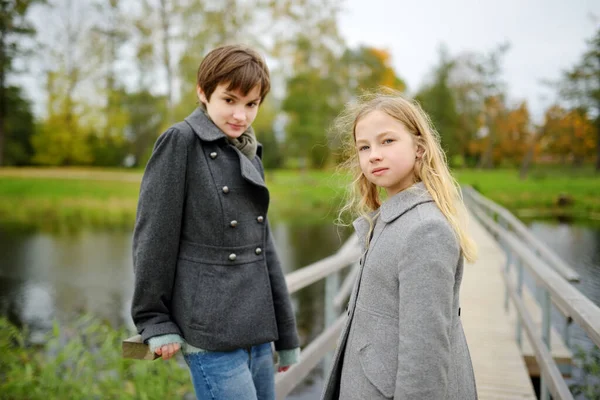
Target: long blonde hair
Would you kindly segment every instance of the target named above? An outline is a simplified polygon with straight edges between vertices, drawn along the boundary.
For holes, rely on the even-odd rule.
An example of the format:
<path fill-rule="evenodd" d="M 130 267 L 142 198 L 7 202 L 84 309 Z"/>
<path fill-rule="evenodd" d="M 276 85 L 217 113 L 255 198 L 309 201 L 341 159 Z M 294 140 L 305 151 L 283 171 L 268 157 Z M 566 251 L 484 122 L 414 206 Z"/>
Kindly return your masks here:
<path fill-rule="evenodd" d="M 472 262 L 476 259 L 476 245 L 466 232 L 467 215 L 459 185 L 450 173 L 445 154 L 441 147 L 439 135 L 433 127 L 430 119 L 417 102 L 406 99 L 399 93 L 386 88 L 378 92 L 363 95 L 355 102 L 349 103 L 343 113 L 338 116 L 334 125 L 335 131 L 342 136 L 346 160 L 339 168 L 352 171 L 353 179 L 347 194 L 347 200 L 340 212 L 340 217 L 347 212 L 364 217 L 369 221 L 372 231 L 373 227 L 372 212 L 381 207 L 381 198 L 377 186 L 367 180 L 360 168 L 355 142 L 355 129 L 358 122 L 369 113 L 376 110 L 382 111 L 403 124 L 412 135 L 418 147 L 423 151 L 422 155 L 416 162 L 414 170 L 415 182 L 422 181 L 438 207 L 449 222 L 457 237 L 463 254 L 467 261 Z"/>

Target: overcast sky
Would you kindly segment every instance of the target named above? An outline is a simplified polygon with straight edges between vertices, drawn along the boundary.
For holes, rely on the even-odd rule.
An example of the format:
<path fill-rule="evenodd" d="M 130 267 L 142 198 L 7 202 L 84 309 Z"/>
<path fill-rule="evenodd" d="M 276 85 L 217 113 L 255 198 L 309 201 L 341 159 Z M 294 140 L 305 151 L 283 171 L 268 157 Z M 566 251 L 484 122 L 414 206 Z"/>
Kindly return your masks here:
<path fill-rule="evenodd" d="M 600 0 L 505 0 L 501 1 L 447 0 L 346 0 L 346 8 L 339 22 L 342 35 L 351 46 L 364 44 L 387 49 L 391 53 L 395 70 L 406 82 L 412 94 L 416 91 L 438 60 L 438 51 L 441 44 L 445 44 L 452 56 L 468 50 L 486 53 L 505 41 L 510 42 L 510 48 L 505 56 L 503 66 L 503 77 L 508 87 L 509 99 L 513 101 L 526 99 L 534 116 L 537 120 L 554 98 L 554 93 L 539 82 L 543 79 L 557 80 L 562 71 L 574 65 L 586 48 L 585 40 L 591 38 L 600 23 Z"/>

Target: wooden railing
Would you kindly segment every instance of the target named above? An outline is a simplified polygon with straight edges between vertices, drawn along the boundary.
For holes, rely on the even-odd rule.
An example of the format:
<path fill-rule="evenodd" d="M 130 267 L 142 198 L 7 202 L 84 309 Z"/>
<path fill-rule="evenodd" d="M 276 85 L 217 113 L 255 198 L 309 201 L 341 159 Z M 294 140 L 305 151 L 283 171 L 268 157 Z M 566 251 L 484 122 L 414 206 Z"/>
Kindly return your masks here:
<path fill-rule="evenodd" d="M 323 360 L 330 351 L 334 350 L 346 318 L 346 313 L 341 313 L 345 308 L 345 302 L 351 291 L 358 268 L 357 264 L 360 254 L 357 238 L 354 234 L 343 245 L 338 252 L 315 263 L 292 272 L 286 275 L 286 281 L 290 295 L 322 279 L 326 279 L 325 300 L 325 329 L 320 335 L 302 349 L 300 361 L 284 373 L 277 374 L 275 381 L 277 399 L 282 400 Z M 156 355 L 150 352 L 147 345 L 142 342 L 140 335 L 136 335 L 123 341 L 123 357 L 129 358 L 150 360 L 157 359 Z M 339 286 L 339 277 L 342 270 L 351 265 L 355 266 L 348 273 L 343 283 Z"/>
<path fill-rule="evenodd" d="M 518 316 L 516 333 L 519 344 L 521 339 L 521 330 L 524 330 L 531 344 L 541 372 L 541 399 L 546 400 L 551 396 L 555 399 L 574 399 L 551 354 L 550 342 L 551 328 L 551 305 L 554 304 L 559 312 L 579 325 L 596 345 L 600 347 L 600 308 L 581 293 L 571 283 L 579 280 L 579 276 L 549 249 L 533 236 L 521 222 L 505 209 L 480 195 L 470 187 L 464 187 L 463 194 L 471 212 L 501 245 L 508 257 L 504 274 L 507 297 L 511 299 Z M 542 328 L 540 333 L 523 301 L 524 268 L 529 272 L 541 290 Z M 516 271 L 516 283 L 514 276 Z"/>

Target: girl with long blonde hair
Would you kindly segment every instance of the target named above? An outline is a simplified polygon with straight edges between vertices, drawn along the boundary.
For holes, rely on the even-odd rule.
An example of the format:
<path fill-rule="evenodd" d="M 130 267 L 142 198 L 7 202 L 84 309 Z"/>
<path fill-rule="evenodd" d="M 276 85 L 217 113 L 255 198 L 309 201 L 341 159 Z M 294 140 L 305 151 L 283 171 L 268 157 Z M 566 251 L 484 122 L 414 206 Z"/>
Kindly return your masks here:
<path fill-rule="evenodd" d="M 459 292 L 463 273 L 463 260 L 474 262 L 477 250 L 466 229 L 466 212 L 458 185 L 449 170 L 439 138 L 427 115 L 417 103 L 390 91 L 363 96 L 357 103 L 348 106 L 335 125 L 347 136 L 348 160 L 345 164 L 354 174 L 347 202 L 341 213 L 350 212 L 357 216 L 354 226 L 364 250 L 360 262 L 360 271 L 348 307 L 348 317 L 323 394 L 323 399 L 452 399 L 469 400 L 477 398 L 473 369 L 460 318 Z M 380 195 L 381 189 L 386 192 L 385 202 Z"/>

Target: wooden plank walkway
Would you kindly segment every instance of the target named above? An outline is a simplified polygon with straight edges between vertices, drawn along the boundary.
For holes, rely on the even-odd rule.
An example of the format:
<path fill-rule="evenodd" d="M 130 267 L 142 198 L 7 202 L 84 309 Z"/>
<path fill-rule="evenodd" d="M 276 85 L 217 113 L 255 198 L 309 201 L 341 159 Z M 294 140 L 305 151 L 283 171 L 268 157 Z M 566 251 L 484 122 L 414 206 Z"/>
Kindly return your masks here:
<path fill-rule="evenodd" d="M 515 339 L 515 328 L 510 316 L 504 311 L 504 286 L 502 272 L 505 262 L 504 252 L 471 214 L 469 229 L 478 246 L 479 256 L 475 264 L 466 264 L 461 291 L 461 316 L 473 363 L 479 400 L 496 400 L 537 399 L 529 376 L 527 367 Z"/>

